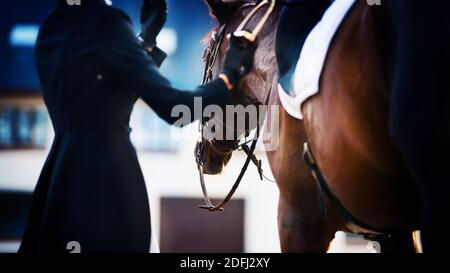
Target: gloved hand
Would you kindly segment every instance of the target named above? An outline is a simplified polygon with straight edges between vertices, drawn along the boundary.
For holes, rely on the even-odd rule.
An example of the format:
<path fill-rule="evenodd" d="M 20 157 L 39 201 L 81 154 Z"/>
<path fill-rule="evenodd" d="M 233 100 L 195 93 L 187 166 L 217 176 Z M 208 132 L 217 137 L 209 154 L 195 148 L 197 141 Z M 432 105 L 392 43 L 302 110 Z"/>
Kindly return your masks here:
<path fill-rule="evenodd" d="M 254 61 L 254 55 L 257 47 L 257 43 L 255 42 L 252 43 L 247 41 L 242 38 L 238 38 L 232 35 L 229 41 L 229 46 L 225 60 L 224 65 L 223 72 L 230 80 L 232 85 L 235 86 L 239 83 L 240 80 L 252 70 Z"/>
<path fill-rule="evenodd" d="M 144 42 L 144 46 L 151 48 L 156 46 L 156 38 L 162 29 L 167 19 L 167 4 L 166 0 L 144 0 L 142 5 L 140 18 L 141 26 L 141 32 L 140 36 Z"/>

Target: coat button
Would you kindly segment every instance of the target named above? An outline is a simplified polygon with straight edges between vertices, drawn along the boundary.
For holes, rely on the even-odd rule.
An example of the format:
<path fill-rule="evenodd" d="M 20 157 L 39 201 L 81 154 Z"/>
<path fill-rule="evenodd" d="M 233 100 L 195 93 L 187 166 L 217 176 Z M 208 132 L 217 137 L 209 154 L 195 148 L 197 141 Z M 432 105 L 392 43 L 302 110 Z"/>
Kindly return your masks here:
<path fill-rule="evenodd" d="M 103 75 L 102 74 L 98 74 L 97 76 L 97 80 L 101 81 L 103 79 Z"/>

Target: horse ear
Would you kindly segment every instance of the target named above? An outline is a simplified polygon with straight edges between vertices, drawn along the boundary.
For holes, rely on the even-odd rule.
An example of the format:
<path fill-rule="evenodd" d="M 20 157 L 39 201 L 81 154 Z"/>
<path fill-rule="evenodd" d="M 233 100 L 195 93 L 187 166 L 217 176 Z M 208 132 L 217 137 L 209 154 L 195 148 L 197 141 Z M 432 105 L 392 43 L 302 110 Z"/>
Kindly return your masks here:
<path fill-rule="evenodd" d="M 232 15 L 242 4 L 242 2 L 246 2 L 243 0 L 205 0 L 206 4 L 208 5 L 210 10 L 210 14 L 215 18 L 221 23 L 224 23 L 228 21 Z"/>

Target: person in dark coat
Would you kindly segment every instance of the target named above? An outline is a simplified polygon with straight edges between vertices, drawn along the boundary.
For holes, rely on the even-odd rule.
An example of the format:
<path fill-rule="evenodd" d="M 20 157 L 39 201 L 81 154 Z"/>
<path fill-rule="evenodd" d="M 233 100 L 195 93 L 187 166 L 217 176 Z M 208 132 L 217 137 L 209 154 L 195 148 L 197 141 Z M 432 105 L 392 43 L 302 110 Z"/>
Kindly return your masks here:
<path fill-rule="evenodd" d="M 146 102 L 161 118 L 172 124 L 177 120 L 170 115 L 174 105 L 186 105 L 192 109 L 194 97 L 202 97 L 203 108 L 210 104 L 225 105 L 230 99 L 230 91 L 253 65 L 254 45 L 243 47 L 240 42 L 232 38 L 222 74 L 214 81 L 193 91 L 176 90 L 157 70 L 165 55 L 156 46 L 156 37 L 165 23 L 167 8 L 166 0 L 146 0 L 142 8 L 141 21 L 143 42 L 136 38 L 130 18 L 123 12 L 105 4 L 103 0 L 82 0 L 80 5 L 69 5 L 74 1 L 58 0 L 55 8 L 42 25 L 36 45 L 37 68 L 45 102 L 52 120 L 55 136 L 52 147 L 44 166 L 35 190 L 32 210 L 19 252 L 27 254 L 68 253 L 74 242 L 82 253 L 142 253 L 149 252 L 151 236 L 150 213 L 147 192 L 135 149 L 130 141 L 129 118 L 135 103 L 139 98 Z"/>

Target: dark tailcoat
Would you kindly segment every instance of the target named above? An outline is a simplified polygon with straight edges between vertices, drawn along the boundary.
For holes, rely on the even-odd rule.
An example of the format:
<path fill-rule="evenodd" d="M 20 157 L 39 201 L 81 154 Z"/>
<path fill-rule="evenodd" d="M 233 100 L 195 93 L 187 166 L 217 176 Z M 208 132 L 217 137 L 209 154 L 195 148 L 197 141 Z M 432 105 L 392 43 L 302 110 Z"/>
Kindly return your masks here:
<path fill-rule="evenodd" d="M 193 91 L 175 90 L 166 79 L 159 74 L 156 63 L 147 53 L 136 38 L 129 17 L 124 13 L 97 0 L 81 1 L 81 5 L 69 6 L 66 1 L 60 1 L 41 27 L 37 42 L 36 51 L 37 66 L 45 102 L 51 117 L 55 133 L 53 144 L 35 190 L 33 207 L 20 250 L 23 253 L 41 253 L 66 252 L 67 242 L 76 241 L 81 245 L 81 252 L 148 252 L 151 237 L 150 213 L 146 188 L 135 149 L 130 141 L 129 118 L 136 100 L 141 97 L 161 118 L 171 123 L 175 121 L 171 116 L 172 107 L 183 103 L 192 109 L 194 96 L 203 96 L 203 105 L 214 104 L 226 104 L 228 97 L 224 83 L 220 79 Z"/>

